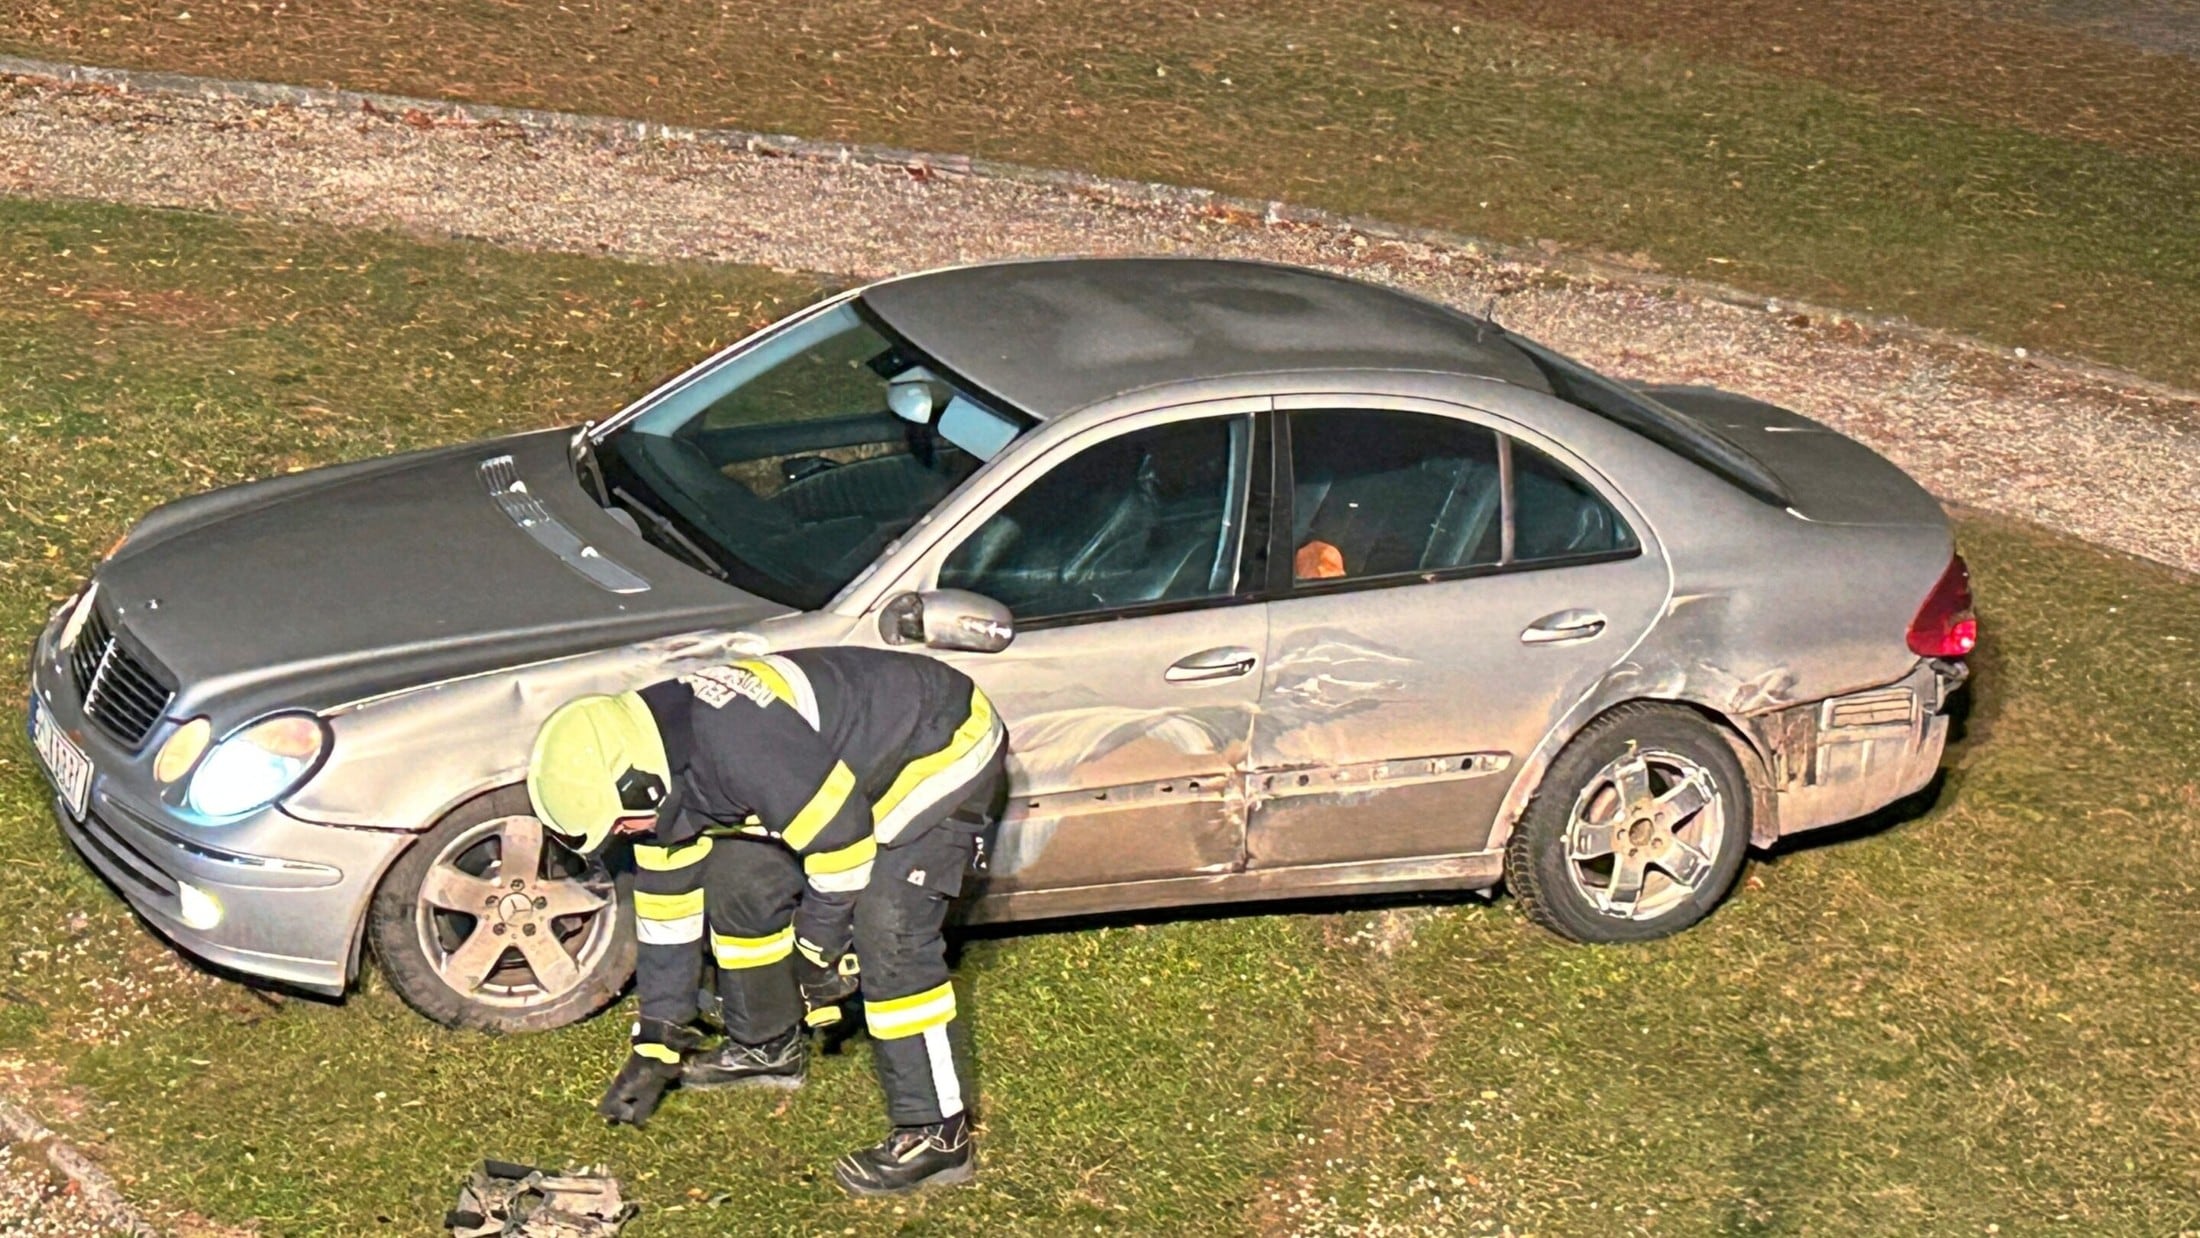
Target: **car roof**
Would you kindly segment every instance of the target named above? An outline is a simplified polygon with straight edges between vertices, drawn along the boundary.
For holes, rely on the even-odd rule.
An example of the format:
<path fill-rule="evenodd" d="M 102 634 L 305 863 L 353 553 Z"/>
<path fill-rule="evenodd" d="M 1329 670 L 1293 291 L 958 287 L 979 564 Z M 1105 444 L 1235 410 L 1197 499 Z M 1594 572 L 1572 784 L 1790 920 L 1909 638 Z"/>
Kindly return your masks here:
<path fill-rule="evenodd" d="M 1249 261 L 1152 257 L 1024 260 L 943 269 L 892 280 L 865 289 L 860 300 L 889 328 L 980 392 L 1037 418 L 1055 417 L 1129 391 L 1176 382 L 1310 370 L 1371 369 L 1451 372 L 1505 381 L 1548 393 L 1548 383 L 1530 359 L 1476 319 L 1406 293 L 1309 269 Z"/>

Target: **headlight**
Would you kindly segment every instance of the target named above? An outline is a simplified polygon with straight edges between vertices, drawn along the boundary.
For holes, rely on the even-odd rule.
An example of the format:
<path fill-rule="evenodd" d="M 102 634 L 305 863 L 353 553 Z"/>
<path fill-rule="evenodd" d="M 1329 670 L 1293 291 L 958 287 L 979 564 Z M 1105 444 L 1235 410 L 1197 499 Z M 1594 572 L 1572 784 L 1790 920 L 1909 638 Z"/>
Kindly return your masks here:
<path fill-rule="evenodd" d="M 326 747 L 327 734 L 320 720 L 312 715 L 295 713 L 272 716 L 235 732 L 213 747 L 199 763 L 188 787 L 187 804 L 195 813 L 214 818 L 233 817 L 267 806 L 302 782 L 316 767 Z"/>
<path fill-rule="evenodd" d="M 155 780 L 164 785 L 178 781 L 193 768 L 211 740 L 211 723 L 206 717 L 198 717 L 191 720 L 172 733 L 157 752 L 154 767 Z"/>

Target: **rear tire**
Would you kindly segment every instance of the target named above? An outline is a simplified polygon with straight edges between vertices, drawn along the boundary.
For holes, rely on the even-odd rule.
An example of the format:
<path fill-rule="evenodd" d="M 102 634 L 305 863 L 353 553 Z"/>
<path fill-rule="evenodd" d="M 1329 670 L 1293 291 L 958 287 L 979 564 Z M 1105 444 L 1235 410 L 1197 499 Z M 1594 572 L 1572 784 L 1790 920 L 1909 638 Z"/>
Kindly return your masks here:
<path fill-rule="evenodd" d="M 1505 849 L 1506 883 L 1528 919 L 1571 941 L 1603 943 L 1654 940 L 1689 927 L 1711 912 L 1732 888 L 1744 861 L 1751 830 L 1752 795 L 1744 767 L 1728 738 L 1712 722 L 1683 706 L 1630 702 L 1592 721 L 1554 760 Z"/>
<path fill-rule="evenodd" d="M 630 879 L 611 877 L 599 861 L 583 862 L 540 827 L 523 788 L 500 789 L 460 806 L 419 837 L 386 873 L 370 904 L 367 932 L 374 953 L 393 989 L 410 1007 L 441 1025 L 499 1033 L 535 1032 L 567 1026 L 601 1010 L 620 996 L 635 966 L 636 942 L 628 907 Z M 506 873 L 507 857 L 522 867 Z"/>

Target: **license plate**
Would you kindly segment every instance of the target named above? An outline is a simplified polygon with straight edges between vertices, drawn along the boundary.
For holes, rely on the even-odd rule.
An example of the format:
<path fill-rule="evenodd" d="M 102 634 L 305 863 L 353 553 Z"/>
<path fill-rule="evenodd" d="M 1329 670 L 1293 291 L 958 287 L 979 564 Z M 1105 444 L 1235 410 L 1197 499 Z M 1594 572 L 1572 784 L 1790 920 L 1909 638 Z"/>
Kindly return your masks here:
<path fill-rule="evenodd" d="M 85 814 L 93 769 L 91 761 L 84 751 L 63 732 L 43 702 L 33 699 L 30 730 L 33 743 L 51 779 L 67 805 L 72 817 L 81 820 Z"/>

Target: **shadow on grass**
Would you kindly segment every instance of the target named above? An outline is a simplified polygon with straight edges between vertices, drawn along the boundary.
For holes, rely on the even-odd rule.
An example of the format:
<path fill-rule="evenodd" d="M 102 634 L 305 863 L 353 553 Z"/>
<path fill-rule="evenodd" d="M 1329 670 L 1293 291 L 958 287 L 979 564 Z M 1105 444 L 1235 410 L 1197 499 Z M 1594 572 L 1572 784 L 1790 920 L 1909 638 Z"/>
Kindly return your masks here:
<path fill-rule="evenodd" d="M 1863 817 L 1783 837 L 1772 847 L 1758 854 L 1759 861 L 1776 865 L 1789 856 L 1876 836 L 1923 818 L 1940 806 L 1951 785 L 1950 770 L 1943 766 L 1923 788 Z"/>
<path fill-rule="evenodd" d="M 965 1081 L 969 1108 L 983 1121 L 987 1073 L 982 1046 L 989 1043 L 983 1031 L 989 1004 L 987 996 L 992 968 L 982 962 L 967 967 L 966 950 L 1021 939 L 1041 939 L 1108 930 L 1217 922 L 1252 917 L 1289 916 L 1342 916 L 1405 908 L 1441 908 L 1488 903 L 1497 896 L 1495 887 L 1478 890 L 1442 890 L 1255 900 L 1086 914 L 1068 917 L 948 928 L 949 959 L 961 997 L 951 1035 L 956 1038 L 956 1051 L 968 1067 Z"/>
<path fill-rule="evenodd" d="M 1167 924 L 1208 922 L 1252 916 L 1341 915 L 1413 907 L 1443 907 L 1493 902 L 1501 887 L 1251 899 L 1228 902 L 1093 913 L 1065 917 L 962 926 L 949 924 L 951 957 L 958 957 L 964 945 L 1013 938 L 1033 938 L 1117 928 L 1149 927 Z"/>

